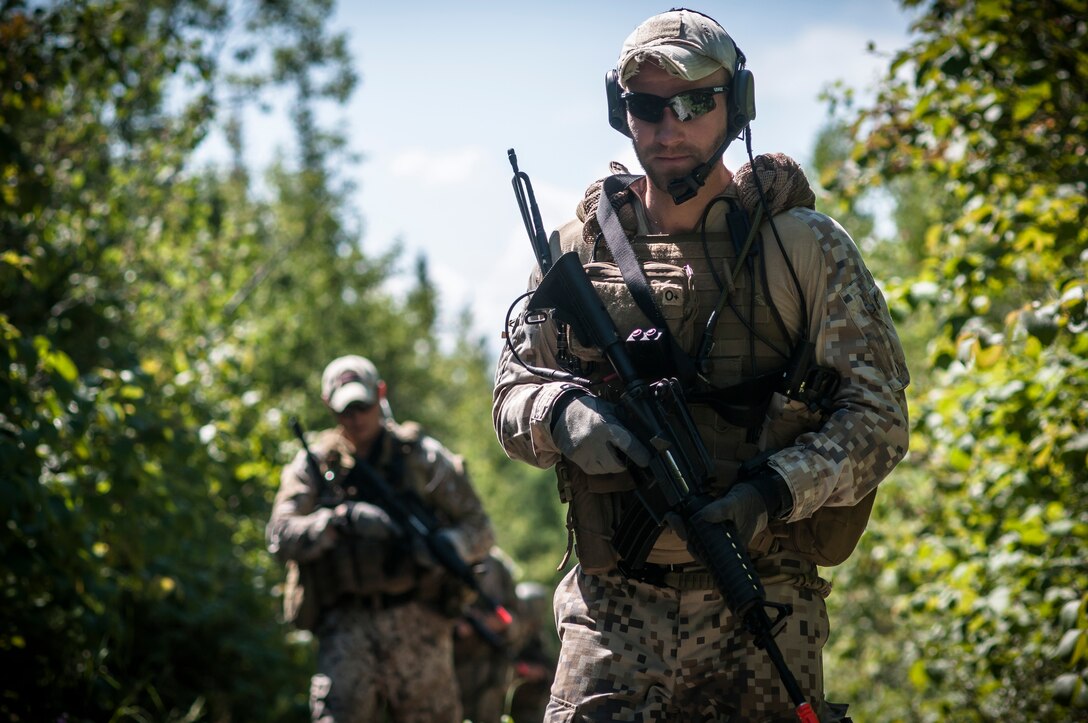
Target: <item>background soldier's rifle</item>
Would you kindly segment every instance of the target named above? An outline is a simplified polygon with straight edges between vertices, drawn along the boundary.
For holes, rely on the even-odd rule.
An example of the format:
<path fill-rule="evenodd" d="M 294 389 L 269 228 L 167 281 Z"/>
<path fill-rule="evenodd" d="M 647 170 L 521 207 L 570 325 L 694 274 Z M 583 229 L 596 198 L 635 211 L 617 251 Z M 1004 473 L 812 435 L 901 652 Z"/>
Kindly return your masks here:
<path fill-rule="evenodd" d="M 712 523 L 698 521 L 698 513 L 713 499 L 707 488 L 712 476 L 712 461 L 687 408 L 680 383 L 674 378 L 644 380 L 609 314 L 592 285 L 576 253 L 566 253 L 553 263 L 548 246 L 538 241 L 545 236 L 527 176 L 519 170 L 513 148 L 507 152 L 514 172 L 515 193 L 543 278 L 526 305 L 527 312 L 551 309 L 554 317 L 570 325 L 582 343 L 596 347 L 612 365 L 622 390 L 620 399 L 632 432 L 653 454 L 647 468 L 631 466 L 641 509 L 625 518 L 613 540 L 627 570 L 637 571 L 666 525 L 672 526 L 686 541 L 691 554 L 710 571 L 719 592 L 771 659 L 794 705 L 798 719 L 806 723 L 819 723 L 774 639 L 792 610 L 790 606 L 767 602 L 763 587 L 732 522 Z M 527 370 L 549 379 L 563 378 L 562 372 L 526 365 Z M 589 381 L 566 374 L 569 382 L 588 386 Z M 628 341 L 638 344 L 634 332 Z M 610 200 L 602 193 L 600 204 Z"/>
<path fill-rule="evenodd" d="M 433 559 L 449 574 L 470 590 L 508 626 L 513 619 L 505 607 L 482 589 L 470 565 L 463 560 L 449 539 L 440 533 L 441 525 L 433 513 L 413 491 L 408 490 L 398 493 L 378 471 L 364 459 L 356 457 L 354 466 L 338 487 L 342 489 L 354 488 L 365 491 L 363 495 L 385 511 L 397 526 L 408 536 L 410 544 L 418 543 L 423 545 Z M 304 450 L 309 471 L 319 485 L 319 499 L 327 486 L 333 482 L 335 476 L 330 472 L 323 473 L 305 438 L 303 430 L 297 419 L 291 418 L 291 425 Z M 482 639 L 497 650 L 506 651 L 506 644 L 479 619 L 467 613 L 464 617 Z"/>

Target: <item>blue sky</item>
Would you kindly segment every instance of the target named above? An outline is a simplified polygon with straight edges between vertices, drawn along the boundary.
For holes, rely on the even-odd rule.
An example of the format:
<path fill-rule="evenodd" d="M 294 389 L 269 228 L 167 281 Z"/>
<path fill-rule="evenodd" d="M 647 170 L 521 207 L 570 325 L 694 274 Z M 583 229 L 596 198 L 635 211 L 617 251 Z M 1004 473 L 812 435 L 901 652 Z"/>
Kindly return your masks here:
<path fill-rule="evenodd" d="M 491 351 L 498 353 L 503 316 L 512 299 L 523 290 L 533 260 L 511 189 L 506 149 L 515 147 L 522 168 L 532 177 L 546 226 L 555 227 L 570 217 L 587 184 L 605 174 L 612 159 L 638 169 L 627 139 L 607 126 L 603 80 L 628 33 L 644 19 L 672 5 L 642 1 L 441 2 L 424 0 L 398 3 L 341 3 L 329 27 L 347 33 L 361 82 L 349 106 L 321 119 L 342 129 L 363 159 L 350 173 L 358 184 L 356 211 L 363 217 L 363 248 L 378 253 L 398 241 L 403 247 L 405 277 L 392 283 L 404 287 L 417 254 L 425 253 L 449 321 L 469 307 Z M 871 87 L 889 54 L 907 45 L 909 17 L 891 0 L 852 0 L 813 2 L 771 0 L 759 3 L 720 2 L 694 6 L 718 19 L 745 53 L 755 78 L 757 118 L 752 125 L 754 152 L 785 151 L 805 164 L 827 112 L 817 96 L 830 82 L 841 81 L 861 91 Z M 744 163 L 743 144 L 735 143 L 725 158 L 731 168 Z M 866 50 L 872 41 L 882 58 Z M 267 153 L 267 145 L 250 152 Z"/>

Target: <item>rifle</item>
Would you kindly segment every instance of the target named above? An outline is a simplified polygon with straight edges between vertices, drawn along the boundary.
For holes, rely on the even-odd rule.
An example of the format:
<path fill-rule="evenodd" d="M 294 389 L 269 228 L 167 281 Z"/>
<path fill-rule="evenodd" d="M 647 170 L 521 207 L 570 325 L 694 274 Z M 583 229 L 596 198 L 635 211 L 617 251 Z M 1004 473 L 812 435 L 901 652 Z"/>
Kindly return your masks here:
<path fill-rule="evenodd" d="M 470 565 L 463 560 L 448 539 L 439 534 L 441 526 L 438 520 L 417 495 L 408 490 L 399 495 L 386 480 L 366 460 L 356 457 L 355 465 L 340 486 L 345 489 L 350 488 L 357 475 L 361 477 L 357 489 L 365 490 L 377 506 L 381 507 L 413 543 L 420 542 L 436 562 L 449 574 L 474 593 L 508 626 L 512 621 L 512 617 L 505 607 L 486 593 L 479 584 Z M 309 470 L 322 487 L 332 479 L 331 471 L 322 475 L 316 459 L 309 447 L 297 418 L 291 418 L 291 425 L 304 450 Z M 464 615 L 466 619 L 480 637 L 497 650 L 505 651 L 505 643 L 482 622 L 470 615 Z"/>
<path fill-rule="evenodd" d="M 325 501 L 328 488 L 334 477 L 331 472 L 322 473 L 318 461 L 311 451 L 305 438 L 303 429 L 297 417 L 291 416 L 289 423 L 294 433 L 301 443 L 307 462 L 307 469 L 318 485 L 317 496 L 318 501 Z"/>
<path fill-rule="evenodd" d="M 648 467 L 630 469 L 636 480 L 635 495 L 642 505 L 623 518 L 612 541 L 621 557 L 621 569 L 638 570 L 666 525 L 673 527 L 687 542 L 689 551 L 711 574 L 718 591 L 772 661 L 802 723 L 820 723 L 773 639 L 792 612 L 791 606 L 767 602 L 764 588 L 732 523 L 706 523 L 697 519 L 699 512 L 713 500 L 708 487 L 713 472 L 712 461 L 686 405 L 680 383 L 676 378 L 644 379 L 602 301 L 594 289 L 576 253 L 568 252 L 545 268 L 545 258 L 537 253 L 543 277 L 526 305 L 526 312 L 550 309 L 557 320 L 569 324 L 584 344 L 595 346 L 611 364 L 622 390 L 620 398 L 631 431 L 653 453 Z M 526 193 L 532 203 L 532 187 L 518 179 L 528 178 L 517 167 L 515 152 L 511 148 L 507 153 L 515 173 L 515 189 L 519 204 L 524 210 Z M 522 213 L 534 250 L 543 231 L 537 219 Z M 635 331 L 627 340 L 634 347 L 648 335 Z M 585 380 L 567 374 L 571 382 L 585 385 Z M 546 378 L 556 379 L 555 370 L 543 370 Z M 537 367 L 525 367 L 536 374 Z M 610 202 L 602 194 L 601 203 Z"/>

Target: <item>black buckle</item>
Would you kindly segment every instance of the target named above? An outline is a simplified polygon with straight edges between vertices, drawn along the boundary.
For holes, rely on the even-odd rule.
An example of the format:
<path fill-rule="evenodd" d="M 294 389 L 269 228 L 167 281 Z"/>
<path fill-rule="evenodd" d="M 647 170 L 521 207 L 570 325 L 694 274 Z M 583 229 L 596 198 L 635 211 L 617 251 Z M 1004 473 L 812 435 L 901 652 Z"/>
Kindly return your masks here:
<path fill-rule="evenodd" d="M 692 565 L 684 564 L 671 564 L 667 565 L 650 563 L 644 563 L 637 567 L 630 566 L 621 561 L 617 566 L 621 574 L 628 579 L 649 584 L 658 587 L 670 587 L 666 581 L 666 576 L 671 573 L 681 573 L 692 569 Z"/>

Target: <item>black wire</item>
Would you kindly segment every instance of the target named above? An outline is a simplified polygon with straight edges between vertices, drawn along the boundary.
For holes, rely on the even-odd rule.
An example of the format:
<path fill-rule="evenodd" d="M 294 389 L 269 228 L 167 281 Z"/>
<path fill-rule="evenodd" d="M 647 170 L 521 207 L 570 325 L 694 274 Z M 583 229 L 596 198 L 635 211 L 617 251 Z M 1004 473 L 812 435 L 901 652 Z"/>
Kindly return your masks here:
<path fill-rule="evenodd" d="M 532 295 L 533 291 L 531 289 L 516 297 L 508 308 L 504 321 L 504 327 L 507 331 L 505 335 L 506 345 L 514 360 L 525 369 L 529 369 L 529 365 L 523 361 L 512 343 L 512 339 L 514 334 L 521 322 L 518 321 L 511 325 L 511 315 L 516 305 L 521 301 Z"/>
<path fill-rule="evenodd" d="M 750 281 L 749 296 L 749 317 L 752 328 L 755 328 L 756 322 L 755 318 L 757 277 L 755 271 L 755 264 L 751 254 L 749 254 L 746 259 Z M 749 336 L 749 359 L 751 374 L 756 374 L 758 368 L 756 361 L 756 339 L 754 334 Z M 765 256 L 762 256 L 760 265 L 765 266 Z M 771 303 L 769 299 L 767 303 Z"/>
<path fill-rule="evenodd" d="M 530 365 L 523 361 L 512 343 L 512 338 L 521 322 L 517 322 L 511 327 L 511 315 L 515 307 L 519 302 L 533 294 L 536 290 L 529 290 L 515 298 L 508 308 L 504 321 L 504 326 L 506 330 L 506 346 L 512 357 L 518 365 L 537 376 L 547 379 L 563 381 L 588 387 L 593 385 L 591 381 L 565 371 Z"/>
<path fill-rule="evenodd" d="M 750 126 L 745 131 L 746 147 L 752 169 L 752 174 L 760 199 L 768 218 L 772 231 L 797 291 L 801 306 L 801 341 L 809 341 L 809 326 L 810 322 L 807 305 L 802 286 L 792 262 L 787 253 L 772 216 L 762 185 L 759 180 L 754 161 L 754 156 L 752 148 L 752 136 Z M 773 300 L 768 297 L 768 303 L 773 307 Z"/>
<path fill-rule="evenodd" d="M 729 202 L 725 196 L 717 196 L 710 201 L 704 209 L 699 222 L 700 234 L 700 239 L 705 259 L 719 291 L 724 291 L 725 286 L 711 259 L 708 244 L 706 223 L 711 209 L 717 202 Z"/>

